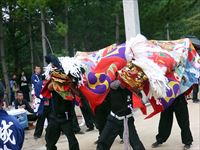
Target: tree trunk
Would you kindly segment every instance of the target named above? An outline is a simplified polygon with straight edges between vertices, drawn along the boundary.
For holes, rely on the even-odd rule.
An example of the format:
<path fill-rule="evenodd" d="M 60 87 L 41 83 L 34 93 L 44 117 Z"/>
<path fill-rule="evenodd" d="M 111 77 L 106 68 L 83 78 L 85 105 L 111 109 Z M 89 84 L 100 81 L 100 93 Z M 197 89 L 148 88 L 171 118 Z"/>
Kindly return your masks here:
<path fill-rule="evenodd" d="M 6 102 L 8 106 L 9 103 L 10 89 L 8 76 L 6 63 L 5 60 L 5 54 L 4 43 L 3 38 L 4 40 L 3 31 L 3 21 L 2 10 L 2 6 L 0 2 L 0 58 L 2 66 L 3 76 L 6 88 L 6 95 L 7 93 L 6 98 Z"/>
<path fill-rule="evenodd" d="M 19 74 L 20 65 L 18 64 L 20 64 L 19 53 L 19 49 L 17 47 L 16 31 L 16 27 L 15 12 L 16 4 L 15 1 L 12 5 L 10 2 L 9 7 L 9 16 L 10 16 L 9 20 L 10 28 L 9 26 L 10 38 L 11 42 L 12 40 L 11 46 L 11 50 L 15 53 L 13 53 L 15 57 L 14 58 L 14 70 L 12 70 L 13 72 L 13 74 Z"/>
<path fill-rule="evenodd" d="M 115 35 L 116 42 L 115 40 L 116 44 L 119 44 L 119 36 L 120 38 L 119 29 L 119 16 L 120 15 L 116 14 L 116 37 Z"/>
<path fill-rule="evenodd" d="M 13 24 L 12 29 L 13 27 L 11 35 L 12 46 L 12 50 L 14 50 L 14 56 L 15 54 L 14 61 L 15 64 L 14 69 L 14 74 L 18 75 L 19 73 L 19 69 L 21 69 L 19 63 L 20 65 L 19 54 L 19 49 L 17 47 L 16 39 L 15 32 L 16 34 L 16 29 L 14 21 L 13 20 Z"/>
<path fill-rule="evenodd" d="M 69 49 L 68 40 L 68 7 L 66 4 L 65 9 L 65 25 L 67 29 L 67 31 L 65 35 L 65 43 L 64 41 L 65 47 L 65 51 L 66 55 L 69 55 L 69 51 L 68 47 Z"/>
<path fill-rule="evenodd" d="M 45 57 L 47 54 L 46 41 L 45 36 L 46 38 L 45 27 L 45 20 L 44 13 L 44 9 L 41 9 L 41 27 L 42 37 L 42 41 L 43 55 L 43 65 L 46 66 Z"/>
<path fill-rule="evenodd" d="M 30 13 L 29 16 L 29 36 L 30 44 L 30 48 L 31 62 L 31 69 L 33 74 L 33 69 L 34 65 L 33 67 L 34 63 L 34 58 L 33 45 L 32 33 L 32 29 L 31 20 Z"/>

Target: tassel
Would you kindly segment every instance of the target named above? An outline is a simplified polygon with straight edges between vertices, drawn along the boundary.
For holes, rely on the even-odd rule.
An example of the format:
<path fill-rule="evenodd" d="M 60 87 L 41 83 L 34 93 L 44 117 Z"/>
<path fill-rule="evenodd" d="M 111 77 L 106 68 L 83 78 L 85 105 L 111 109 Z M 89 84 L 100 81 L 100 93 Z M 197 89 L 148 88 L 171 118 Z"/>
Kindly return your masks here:
<path fill-rule="evenodd" d="M 129 150 L 130 145 L 129 142 L 129 133 L 128 122 L 128 118 L 126 118 L 123 120 L 124 124 L 124 129 L 123 136 L 124 146 L 124 150 Z"/>

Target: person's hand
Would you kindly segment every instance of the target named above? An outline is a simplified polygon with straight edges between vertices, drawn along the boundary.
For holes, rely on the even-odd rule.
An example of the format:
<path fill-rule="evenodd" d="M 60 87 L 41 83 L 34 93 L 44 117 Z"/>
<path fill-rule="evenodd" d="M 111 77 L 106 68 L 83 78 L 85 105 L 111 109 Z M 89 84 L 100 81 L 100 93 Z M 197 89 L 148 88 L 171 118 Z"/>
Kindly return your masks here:
<path fill-rule="evenodd" d="M 21 106 L 18 107 L 21 108 L 25 109 L 25 105 L 21 105 Z"/>
<path fill-rule="evenodd" d="M 53 91 L 53 83 L 51 81 L 48 86 L 48 90 Z"/>

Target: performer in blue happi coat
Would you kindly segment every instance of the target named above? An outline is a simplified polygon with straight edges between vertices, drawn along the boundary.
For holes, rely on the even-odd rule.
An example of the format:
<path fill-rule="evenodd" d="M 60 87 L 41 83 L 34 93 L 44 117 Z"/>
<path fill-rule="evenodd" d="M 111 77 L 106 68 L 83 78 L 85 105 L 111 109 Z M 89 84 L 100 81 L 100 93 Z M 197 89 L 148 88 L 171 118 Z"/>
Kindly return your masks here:
<path fill-rule="evenodd" d="M 18 122 L 13 116 L 8 115 L 8 114 L 4 109 L 3 111 L 3 106 L 4 90 L 3 85 L 0 81 L 0 150 L 21 150 L 23 145 L 24 139 L 24 131 L 23 129 Z"/>

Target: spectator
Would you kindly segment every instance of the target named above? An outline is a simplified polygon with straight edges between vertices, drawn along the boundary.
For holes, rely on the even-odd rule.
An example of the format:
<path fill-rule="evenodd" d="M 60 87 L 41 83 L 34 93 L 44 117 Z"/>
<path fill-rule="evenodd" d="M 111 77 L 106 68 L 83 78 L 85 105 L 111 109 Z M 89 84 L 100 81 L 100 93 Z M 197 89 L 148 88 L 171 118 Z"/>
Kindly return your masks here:
<path fill-rule="evenodd" d="M 21 150 L 23 145 L 24 139 L 24 131 L 23 129 L 15 118 L 7 114 L 7 113 L 4 109 L 3 111 L 3 107 L 4 89 L 2 83 L 0 83 L 0 136 L 0 149 L 3 150 Z"/>
<path fill-rule="evenodd" d="M 37 117 L 35 113 L 34 112 L 34 111 L 27 101 L 25 100 L 23 96 L 23 92 L 21 91 L 17 91 L 16 94 L 15 109 L 22 108 L 23 108 L 29 112 L 30 113 L 32 113 L 27 115 L 28 119 L 28 121 L 36 121 L 37 119 Z"/>
<path fill-rule="evenodd" d="M 15 99 L 15 96 L 16 92 L 18 89 L 17 80 L 16 82 L 17 76 L 14 74 L 13 73 L 12 79 L 10 81 L 10 88 L 11 92 L 10 99 L 10 104 L 11 106 L 13 101 L 14 103 Z"/>
<path fill-rule="evenodd" d="M 37 139 L 41 137 L 43 130 L 45 119 L 47 118 L 48 122 L 51 108 L 50 110 L 49 100 L 42 97 L 40 93 L 43 85 L 44 80 L 43 82 L 41 79 L 41 74 L 40 76 L 41 70 L 42 69 L 38 66 L 35 66 L 34 71 L 34 73 L 31 78 L 32 85 L 32 89 L 34 94 L 35 107 L 35 111 L 38 115 L 38 119 L 36 125 L 36 127 L 34 133 L 34 139 Z"/>
<path fill-rule="evenodd" d="M 29 91 L 28 81 L 26 76 L 24 72 L 25 71 L 22 71 L 20 79 L 20 89 L 23 93 L 25 99 L 29 102 L 30 102 L 30 98 L 29 94 L 30 90 Z"/>

